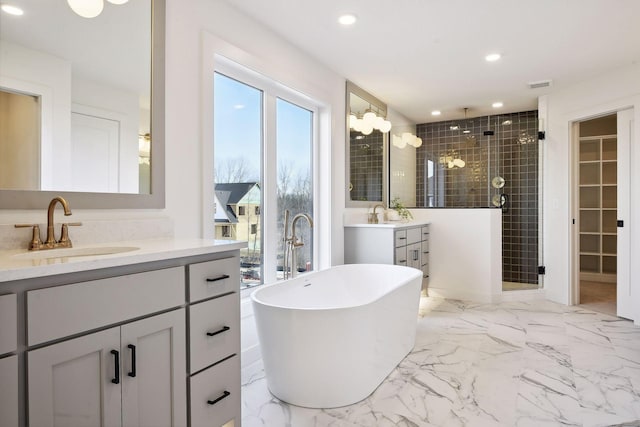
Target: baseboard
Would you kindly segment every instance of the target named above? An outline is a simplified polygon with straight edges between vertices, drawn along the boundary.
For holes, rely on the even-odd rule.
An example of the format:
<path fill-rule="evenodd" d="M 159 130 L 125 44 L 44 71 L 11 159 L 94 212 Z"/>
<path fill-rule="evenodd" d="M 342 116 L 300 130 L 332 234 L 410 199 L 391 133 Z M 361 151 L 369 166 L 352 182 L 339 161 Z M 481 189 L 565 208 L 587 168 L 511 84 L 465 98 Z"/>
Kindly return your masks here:
<path fill-rule="evenodd" d="M 589 273 L 586 272 L 580 272 L 580 280 L 596 282 L 609 283 L 617 283 L 617 276 L 614 274 Z"/>
<path fill-rule="evenodd" d="M 484 294 L 472 292 L 464 291 L 463 292 L 455 290 L 445 289 L 440 288 L 428 287 L 426 291 L 427 292 L 427 296 L 432 297 L 461 300 L 476 302 L 487 303 L 497 302 L 494 295 L 488 294 Z"/>
<path fill-rule="evenodd" d="M 503 302 L 512 301 L 525 301 L 546 300 L 544 289 L 534 289 L 532 290 L 516 290 L 504 291 L 499 295 L 499 300 Z"/>

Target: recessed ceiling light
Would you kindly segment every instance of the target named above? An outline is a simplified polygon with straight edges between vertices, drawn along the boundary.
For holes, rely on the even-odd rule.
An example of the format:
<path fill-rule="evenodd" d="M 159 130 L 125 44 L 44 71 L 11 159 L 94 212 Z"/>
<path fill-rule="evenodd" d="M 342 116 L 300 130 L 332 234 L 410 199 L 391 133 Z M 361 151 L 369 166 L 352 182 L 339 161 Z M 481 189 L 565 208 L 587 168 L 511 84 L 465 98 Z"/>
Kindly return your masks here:
<path fill-rule="evenodd" d="M 506 120 L 502 122 L 502 125 L 506 125 L 505 126 L 513 124 L 512 123 L 512 121 L 510 120 Z"/>
<path fill-rule="evenodd" d="M 471 131 L 467 129 L 465 129 L 464 131 L 463 129 L 463 134 L 467 134 L 471 133 Z"/>
<path fill-rule="evenodd" d="M 431 112 L 431 115 L 436 116 L 437 116 L 441 115 L 441 111 L 437 110 L 435 110 Z"/>
<path fill-rule="evenodd" d="M 453 125 L 448 128 L 453 131 L 458 130 L 459 130 L 459 126 L 457 125 Z"/>
<path fill-rule="evenodd" d="M 500 59 L 501 57 L 502 56 L 498 53 L 493 53 L 486 56 L 485 55 L 485 60 L 489 62 L 494 62 Z"/>
<path fill-rule="evenodd" d="M 503 103 L 501 102 L 494 102 L 492 105 L 493 108 L 499 108 L 503 107 Z"/>
<path fill-rule="evenodd" d="M 2 11 L 6 12 L 5 13 L 17 16 L 20 16 L 24 14 L 24 11 L 20 8 L 19 7 L 7 4 L 2 4 L 0 7 Z"/>
<path fill-rule="evenodd" d="M 344 14 L 339 17 L 338 20 L 339 23 L 346 26 L 353 25 L 357 20 L 357 19 L 356 15 L 352 14 Z"/>

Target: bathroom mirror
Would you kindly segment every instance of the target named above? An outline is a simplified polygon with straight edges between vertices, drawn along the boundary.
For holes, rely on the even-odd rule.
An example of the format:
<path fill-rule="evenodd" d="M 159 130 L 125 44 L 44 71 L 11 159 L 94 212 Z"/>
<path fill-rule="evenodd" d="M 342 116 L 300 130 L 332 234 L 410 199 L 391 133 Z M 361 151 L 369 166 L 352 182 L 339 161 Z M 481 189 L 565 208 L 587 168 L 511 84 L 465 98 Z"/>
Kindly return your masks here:
<path fill-rule="evenodd" d="M 72 10 L 66 1 L 21 0 L 18 5 L 24 12 L 20 17 L 0 12 L 0 172 L 0 209 L 41 209 L 55 196 L 62 195 L 75 208 L 164 208 L 164 62 L 165 0 L 132 0 L 122 4 L 105 3 L 102 12 L 94 18 L 81 17 Z"/>
<path fill-rule="evenodd" d="M 346 200 L 346 207 L 369 207 L 376 202 L 386 204 L 387 184 L 387 156 L 388 134 L 377 129 L 355 130 L 350 123 L 350 116 L 361 118 L 368 111 L 372 111 L 379 117 L 386 117 L 387 111 L 387 105 L 375 97 L 347 80 L 346 91 L 346 106 L 347 118 L 346 133 L 347 137 L 346 152 L 346 179 L 347 183 Z"/>

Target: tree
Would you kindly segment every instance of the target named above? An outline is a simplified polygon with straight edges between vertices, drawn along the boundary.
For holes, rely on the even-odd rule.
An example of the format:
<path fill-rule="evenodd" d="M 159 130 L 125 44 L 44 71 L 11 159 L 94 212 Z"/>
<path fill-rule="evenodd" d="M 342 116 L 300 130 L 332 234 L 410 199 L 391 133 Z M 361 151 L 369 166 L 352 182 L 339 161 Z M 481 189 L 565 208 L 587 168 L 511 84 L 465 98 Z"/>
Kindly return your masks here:
<path fill-rule="evenodd" d="M 259 178 L 256 177 L 256 172 L 252 170 L 245 157 L 230 157 L 215 161 L 217 162 L 214 167 L 214 179 L 216 183 L 226 183 L 249 182 L 259 182 Z"/>

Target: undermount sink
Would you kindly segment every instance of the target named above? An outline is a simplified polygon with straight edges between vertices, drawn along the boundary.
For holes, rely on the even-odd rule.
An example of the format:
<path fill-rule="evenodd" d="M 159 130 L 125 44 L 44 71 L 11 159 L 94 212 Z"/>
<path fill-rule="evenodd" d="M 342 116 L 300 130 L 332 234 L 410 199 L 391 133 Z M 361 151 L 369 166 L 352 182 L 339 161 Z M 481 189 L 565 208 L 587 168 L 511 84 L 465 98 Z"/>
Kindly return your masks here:
<path fill-rule="evenodd" d="M 137 247 L 129 247 L 125 246 L 107 247 L 93 247 L 65 248 L 33 251 L 19 254 L 13 256 L 14 259 L 34 260 L 75 257 L 94 256 L 109 255 L 130 252 L 140 249 Z"/>

